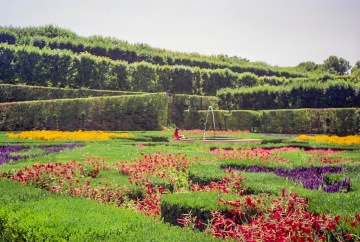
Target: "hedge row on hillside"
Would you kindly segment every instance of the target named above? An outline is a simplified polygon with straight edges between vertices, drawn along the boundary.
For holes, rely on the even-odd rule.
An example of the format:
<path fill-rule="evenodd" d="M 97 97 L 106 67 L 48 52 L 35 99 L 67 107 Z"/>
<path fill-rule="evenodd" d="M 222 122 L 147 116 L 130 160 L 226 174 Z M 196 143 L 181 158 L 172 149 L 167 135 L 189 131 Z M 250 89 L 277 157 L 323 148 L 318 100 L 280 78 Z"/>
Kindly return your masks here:
<path fill-rule="evenodd" d="M 47 47 L 53 49 L 70 50 L 75 53 L 80 53 L 87 52 L 97 56 L 105 56 L 115 60 L 123 60 L 131 63 L 144 61 L 149 63 L 163 65 L 180 65 L 211 69 L 219 69 L 228 68 L 235 72 L 252 72 L 260 76 L 275 76 L 294 77 L 305 76 L 301 73 L 295 72 L 289 68 L 275 68 L 263 63 L 251 63 L 245 59 L 237 57 L 229 57 L 224 55 L 216 56 L 206 56 L 195 53 L 189 53 L 173 52 L 163 49 L 153 48 L 145 44 L 132 44 L 112 38 L 104 38 L 100 36 L 94 36 L 87 38 L 78 36 L 70 31 L 58 28 L 51 25 L 37 28 L 32 27 L 26 28 L 0 28 L 0 43 L 5 43 L 21 45 L 32 45 L 41 48 Z"/>
<path fill-rule="evenodd" d="M 256 110 L 298 108 L 345 108 L 360 107 L 360 85 L 342 80 L 333 80 L 322 83 L 316 83 L 304 82 L 292 85 L 284 86 L 271 86 L 267 85 L 248 88 L 230 89 L 225 89 L 218 91 L 217 95 L 219 98 L 219 108 L 225 110 Z"/>
<path fill-rule="evenodd" d="M 142 92 L 158 92 L 163 91 L 175 93 L 215 95 L 217 89 L 229 87 L 232 88 L 243 86 L 251 86 L 256 84 L 256 75 L 252 74 L 255 78 L 251 78 L 250 74 L 244 73 L 240 74 L 234 72 L 229 69 L 220 69 L 214 70 L 195 68 L 184 66 L 155 65 L 145 62 L 141 62 L 130 64 L 123 61 L 115 61 L 105 57 L 98 57 L 88 53 L 74 54 L 70 51 L 52 50 L 47 48 L 41 49 L 31 46 L 16 46 L 4 44 L 0 44 L 0 80 L 7 84 L 22 84 L 38 86 L 85 88 L 107 90 L 117 90 Z"/>
<path fill-rule="evenodd" d="M 216 130 L 248 130 L 256 132 L 269 133 L 281 133 L 296 134 L 303 133 L 326 134 L 348 135 L 360 132 L 360 109 L 354 108 L 339 108 L 337 109 L 297 109 L 273 110 L 251 111 L 253 110 L 214 111 Z M 207 115 L 212 115 L 210 111 L 197 111 L 191 110 L 185 112 L 185 127 L 188 129 L 204 128 L 204 125 Z M 214 128 L 212 118 L 208 118 L 206 129 L 210 130 Z"/>
<path fill-rule="evenodd" d="M 17 102 L 21 101 L 42 100 L 62 99 L 73 98 L 80 98 L 102 96 L 112 96 L 129 95 L 133 95 L 144 94 L 139 92 L 113 91 L 100 90 L 82 89 L 72 89 L 60 88 L 42 87 L 36 86 L 18 85 L 4 84 L 0 84 L 0 103 L 5 102 Z"/>
<path fill-rule="evenodd" d="M 168 102 L 166 94 L 154 94 L 132 95 L 109 97 L 99 97 L 72 99 L 63 99 L 44 101 L 34 101 L 11 103 L 4 103 L 0 104 L 0 130 L 6 131 L 27 130 L 65 130 L 69 131 L 76 130 L 161 130 L 166 124 L 168 113 Z"/>

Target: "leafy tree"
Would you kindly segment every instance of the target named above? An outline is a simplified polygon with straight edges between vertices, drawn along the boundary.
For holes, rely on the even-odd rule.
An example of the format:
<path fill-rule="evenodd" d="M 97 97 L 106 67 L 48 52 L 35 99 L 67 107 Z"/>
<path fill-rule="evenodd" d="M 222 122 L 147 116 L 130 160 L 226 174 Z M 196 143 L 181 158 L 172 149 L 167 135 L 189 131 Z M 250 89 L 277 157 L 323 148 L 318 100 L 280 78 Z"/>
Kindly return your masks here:
<path fill-rule="evenodd" d="M 173 76 L 173 88 L 172 92 L 174 93 L 191 94 L 192 92 L 192 87 L 193 73 L 191 68 L 190 67 L 180 66 L 175 66 L 173 70 L 174 71 Z"/>
<path fill-rule="evenodd" d="M 20 83 L 28 84 L 29 85 L 33 85 L 46 86 L 46 74 L 44 71 L 45 64 L 42 57 L 42 52 L 37 48 L 30 46 L 22 46 L 21 48 L 17 49 L 16 54 L 16 62 L 15 67 L 16 73 Z"/>
<path fill-rule="evenodd" d="M 239 75 L 239 85 L 242 86 L 249 86 L 247 87 L 255 86 L 257 82 L 258 78 L 259 77 L 255 74 L 250 72 L 244 72 Z"/>
<path fill-rule="evenodd" d="M 96 57 L 92 56 L 91 54 L 85 53 L 80 55 L 76 58 L 74 58 L 74 67 L 75 71 L 74 82 L 72 85 L 72 87 L 82 88 L 81 87 L 89 88 L 90 86 L 94 86 L 94 82 L 96 82 L 94 73 L 95 71 L 96 61 Z"/>
<path fill-rule="evenodd" d="M 302 62 L 296 67 L 299 68 L 300 70 L 309 71 L 314 71 L 318 69 L 319 65 L 318 66 L 315 62 L 311 61 L 306 61 L 308 62 Z"/>
<path fill-rule="evenodd" d="M 156 74 L 158 77 L 158 83 L 157 87 L 155 91 L 164 91 L 168 92 L 172 90 L 172 77 L 173 71 L 171 66 L 165 65 L 161 66 L 157 65 L 156 68 Z"/>
<path fill-rule="evenodd" d="M 324 69 L 334 74 L 343 75 L 347 73 L 350 69 L 351 67 L 349 61 L 346 60 L 340 57 L 339 59 L 337 56 L 330 56 L 329 58 L 324 61 Z"/>
<path fill-rule="evenodd" d="M 46 78 L 50 84 L 54 87 L 66 87 L 72 81 L 71 79 L 73 72 L 72 66 L 74 55 L 69 51 L 51 50 L 46 48 L 42 50 L 42 60 L 44 67 L 43 71 Z"/>
<path fill-rule="evenodd" d="M 4 45 L 0 45 L 0 80 L 4 81 L 5 83 L 14 84 L 15 82 L 15 72 L 14 68 L 15 54 L 15 48 L 6 44 Z"/>
<path fill-rule="evenodd" d="M 140 63 L 135 63 L 131 65 L 130 70 L 131 80 L 130 84 L 131 86 L 131 90 L 134 91 L 154 92 L 157 83 L 156 72 L 154 65 L 151 64 L 146 62 L 138 62 Z"/>
<path fill-rule="evenodd" d="M 360 71 L 360 60 L 358 61 L 357 61 L 352 69 L 351 70 L 352 75 L 353 73 L 358 71 L 359 69 Z"/>
<path fill-rule="evenodd" d="M 2 43 L 15 44 L 16 40 L 16 34 L 12 31 L 4 28 L 0 26 L 0 43 Z"/>
<path fill-rule="evenodd" d="M 108 88 L 112 90 L 130 90 L 130 86 L 128 78 L 128 71 L 127 66 L 128 66 L 126 62 L 118 61 L 112 61 L 110 67 L 110 73 L 109 84 Z"/>

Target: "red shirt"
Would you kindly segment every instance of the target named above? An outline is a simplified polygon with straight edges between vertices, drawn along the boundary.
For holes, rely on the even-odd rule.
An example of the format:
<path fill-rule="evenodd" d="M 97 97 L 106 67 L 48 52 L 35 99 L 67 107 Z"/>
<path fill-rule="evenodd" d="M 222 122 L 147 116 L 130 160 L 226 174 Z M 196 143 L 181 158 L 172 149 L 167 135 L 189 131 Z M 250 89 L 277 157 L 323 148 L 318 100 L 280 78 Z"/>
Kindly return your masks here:
<path fill-rule="evenodd" d="M 176 139 L 180 139 L 181 137 L 180 135 L 179 137 L 178 130 L 175 130 L 174 135 L 175 140 Z"/>

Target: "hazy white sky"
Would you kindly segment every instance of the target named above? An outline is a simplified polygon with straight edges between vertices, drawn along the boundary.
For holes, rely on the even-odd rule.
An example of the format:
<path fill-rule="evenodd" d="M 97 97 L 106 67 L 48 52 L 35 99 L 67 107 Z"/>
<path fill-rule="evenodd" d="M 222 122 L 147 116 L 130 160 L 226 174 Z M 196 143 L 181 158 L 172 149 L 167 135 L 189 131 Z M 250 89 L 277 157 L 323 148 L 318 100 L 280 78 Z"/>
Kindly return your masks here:
<path fill-rule="evenodd" d="M 254 61 L 263 61 L 271 65 L 288 66 L 294 66 L 304 61 L 313 61 L 320 64 L 332 54 L 350 61 L 353 66 L 360 58 L 360 0 L 56 0 L 0 0 L 0 26 L 7 26 L 21 27 L 30 26 L 39 26 L 51 24 L 70 30 L 82 36 L 99 35 L 106 37 L 113 37 L 133 43 L 145 43 L 152 46 L 175 51 L 190 52 L 211 55 L 223 54 L 242 57 Z"/>

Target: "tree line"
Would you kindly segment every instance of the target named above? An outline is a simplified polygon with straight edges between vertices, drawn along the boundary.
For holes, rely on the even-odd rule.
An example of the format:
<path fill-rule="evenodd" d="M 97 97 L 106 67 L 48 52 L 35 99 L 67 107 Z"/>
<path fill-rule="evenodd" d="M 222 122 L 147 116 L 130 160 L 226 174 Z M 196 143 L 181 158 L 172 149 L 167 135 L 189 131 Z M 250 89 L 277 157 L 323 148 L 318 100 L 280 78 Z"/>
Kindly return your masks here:
<path fill-rule="evenodd" d="M 225 55 L 209 56 L 202 55 L 195 53 L 190 53 L 174 52 L 157 48 L 153 48 L 145 44 L 132 44 L 112 38 L 105 38 L 100 36 L 84 37 L 80 37 L 69 31 L 50 25 L 50 26 L 21 28 L 7 27 L 9 28 L 0 27 L 0 43 L 4 43 L 20 45 L 30 45 L 42 48 L 47 47 L 53 49 L 70 50 L 75 53 L 80 53 L 87 52 L 97 56 L 102 56 L 107 57 L 113 60 L 122 60 L 131 63 L 144 61 L 152 64 L 165 65 L 181 65 L 194 67 L 198 67 L 202 69 L 222 69 L 227 68 L 237 73 L 248 72 L 252 72 L 259 76 L 270 76 L 297 77 L 303 77 L 307 74 L 291 68 L 287 68 L 273 67 L 264 63 L 251 62 L 243 58 L 237 57 L 229 57 Z"/>
<path fill-rule="evenodd" d="M 290 85 L 278 86 L 267 85 L 251 87 L 246 87 L 235 89 L 226 88 L 218 91 L 217 95 L 219 99 L 219 108 L 225 110 L 258 110 L 281 109 L 315 108 L 348 108 L 359 107 L 360 103 L 360 83 L 354 83 L 340 79 L 323 82 L 304 82 L 294 83 Z"/>
<path fill-rule="evenodd" d="M 145 92 L 164 92 L 204 95 L 215 95 L 217 90 L 223 88 L 235 88 L 243 86 L 251 86 L 257 84 L 257 75 L 248 72 L 239 74 L 228 69 L 202 69 L 198 67 L 161 65 L 157 65 L 146 62 L 138 62 L 130 64 L 124 61 L 115 61 L 105 57 L 95 56 L 89 53 L 74 54 L 72 51 L 46 48 L 41 49 L 33 46 L 18 46 L 6 44 L 0 44 L 0 82 L 7 84 L 22 84 L 36 86 L 67 87 L 72 88 L 84 88 L 104 90 L 115 90 Z"/>

